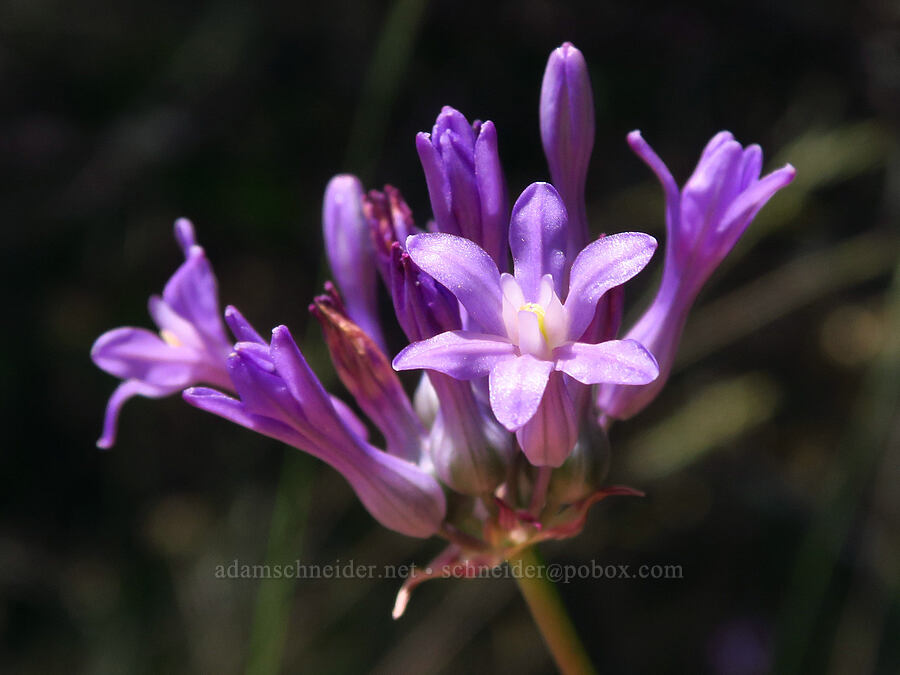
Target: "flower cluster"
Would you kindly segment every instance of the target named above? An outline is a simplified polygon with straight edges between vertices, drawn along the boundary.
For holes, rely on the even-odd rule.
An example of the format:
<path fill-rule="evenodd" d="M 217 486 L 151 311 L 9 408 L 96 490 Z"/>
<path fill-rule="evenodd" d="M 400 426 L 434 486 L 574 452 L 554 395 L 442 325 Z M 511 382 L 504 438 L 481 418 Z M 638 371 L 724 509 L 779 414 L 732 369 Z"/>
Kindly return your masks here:
<path fill-rule="evenodd" d="M 622 285 L 648 265 L 658 243 L 649 235 L 629 231 L 590 239 L 584 191 L 594 136 L 593 99 L 584 57 L 568 42 L 551 53 L 540 97 L 540 131 L 552 181 L 529 185 L 510 208 L 494 123 L 467 120 L 457 109 L 443 108 L 431 132 L 418 134 L 416 141 L 434 218 L 421 230 L 398 190 L 366 191 L 356 177 L 339 174 L 327 185 L 323 210 L 324 240 L 334 281 L 309 307 L 320 324 L 337 373 L 371 427 L 349 405 L 325 392 L 285 325 L 277 327 L 266 341 L 233 306 L 220 313 L 215 277 L 188 221 L 178 220 L 174 229 L 187 259 L 149 307 L 160 334 L 137 328 L 116 328 L 97 339 L 91 354 L 98 367 L 124 380 L 110 399 L 99 447 L 112 447 L 121 404 L 132 396 L 162 397 L 179 391 L 190 404 L 316 456 L 341 472 L 370 513 L 386 527 L 413 537 L 443 536 L 450 544 L 430 567 L 434 576 L 470 576 L 542 539 L 571 537 L 581 530 L 589 506 L 610 494 L 640 494 L 628 488 L 603 485 L 610 455 L 606 432 L 610 422 L 637 414 L 658 394 L 668 375 L 689 309 L 703 285 L 765 202 L 794 178 L 789 165 L 761 178 L 762 153 L 758 146 L 741 147 L 727 131 L 714 136 L 682 190 L 637 130 L 628 136 L 628 143 L 656 174 L 665 192 L 667 233 L 663 278 L 654 303 L 621 340 Z M 391 360 L 378 310 L 379 276 L 409 344 Z M 415 394 L 410 398 L 395 371 L 422 370 Z M 395 613 L 401 613 L 412 587 L 429 577 L 419 572 L 404 585 Z"/>

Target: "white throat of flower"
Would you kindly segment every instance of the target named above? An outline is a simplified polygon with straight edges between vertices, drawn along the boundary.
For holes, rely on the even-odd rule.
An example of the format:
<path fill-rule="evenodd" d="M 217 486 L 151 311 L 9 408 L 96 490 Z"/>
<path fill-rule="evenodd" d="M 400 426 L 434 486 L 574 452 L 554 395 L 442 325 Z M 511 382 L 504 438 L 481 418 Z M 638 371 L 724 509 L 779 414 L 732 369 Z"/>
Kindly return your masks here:
<path fill-rule="evenodd" d="M 509 339 L 518 346 L 521 354 L 529 354 L 538 358 L 551 359 L 553 349 L 567 341 L 568 335 L 568 317 L 564 307 L 554 289 L 552 275 L 546 274 L 541 280 L 537 296 L 533 301 L 527 301 L 518 281 L 511 274 L 502 274 L 501 278 L 503 319 Z"/>

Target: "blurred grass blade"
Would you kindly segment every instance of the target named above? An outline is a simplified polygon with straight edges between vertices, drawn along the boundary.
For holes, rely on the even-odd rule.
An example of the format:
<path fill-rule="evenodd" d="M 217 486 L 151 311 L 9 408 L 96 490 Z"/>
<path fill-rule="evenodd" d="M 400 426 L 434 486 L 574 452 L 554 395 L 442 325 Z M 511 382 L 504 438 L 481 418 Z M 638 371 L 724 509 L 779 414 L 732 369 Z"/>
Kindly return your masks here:
<path fill-rule="evenodd" d="M 678 370 L 778 319 L 818 299 L 838 291 L 886 274 L 892 269 L 900 250 L 900 238 L 895 234 L 876 231 L 860 235 L 829 248 L 800 257 L 733 292 L 698 308 L 688 321 L 675 366 Z"/>
<path fill-rule="evenodd" d="M 641 480 L 657 479 L 675 472 L 772 417 L 777 409 L 781 393 L 776 383 L 763 373 L 750 373 L 735 378 L 714 383 L 697 392 L 680 408 L 654 427 L 637 435 L 623 455 L 626 459 L 629 473 Z"/>
<path fill-rule="evenodd" d="M 290 565 L 299 556 L 308 513 L 309 497 L 314 471 L 310 460 L 299 452 L 289 449 L 285 453 L 285 458 L 277 491 L 270 528 L 268 548 L 265 562 L 270 565 Z M 295 586 L 296 578 L 260 579 L 248 650 L 248 658 L 245 673 L 249 675 L 275 675 L 280 672 Z"/>
<path fill-rule="evenodd" d="M 352 127 L 345 165 L 349 170 L 358 174 L 364 184 L 370 182 L 377 161 L 382 151 L 386 126 L 402 80 L 405 74 L 428 0 L 397 0 L 393 5 L 386 19 L 374 51 Z"/>
<path fill-rule="evenodd" d="M 900 266 L 897 266 L 888 299 L 888 339 L 879 358 L 871 366 L 855 406 L 852 426 L 843 441 L 838 456 L 841 460 L 836 487 L 830 500 L 822 509 L 799 548 L 787 596 L 780 619 L 775 673 L 791 674 L 806 671 L 823 664 L 811 663 L 816 631 L 841 550 L 847 538 L 860 501 L 865 498 L 874 470 L 897 420 L 897 412 L 900 407 Z M 821 639 L 822 645 L 829 645 L 830 639 Z"/>

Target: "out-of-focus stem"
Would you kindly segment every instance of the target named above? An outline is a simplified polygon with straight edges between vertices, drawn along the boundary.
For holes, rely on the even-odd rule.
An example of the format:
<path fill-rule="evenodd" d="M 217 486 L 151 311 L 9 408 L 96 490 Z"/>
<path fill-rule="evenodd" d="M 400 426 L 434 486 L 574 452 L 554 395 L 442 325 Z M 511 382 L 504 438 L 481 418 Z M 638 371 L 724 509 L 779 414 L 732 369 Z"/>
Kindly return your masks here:
<path fill-rule="evenodd" d="M 510 565 L 517 567 L 521 573 L 516 575 L 516 581 L 537 626 L 560 672 L 564 675 L 597 675 L 564 607 L 554 584 L 544 573 L 538 574 L 537 569 L 543 567 L 543 563 L 533 548 L 527 548 L 508 560 Z"/>

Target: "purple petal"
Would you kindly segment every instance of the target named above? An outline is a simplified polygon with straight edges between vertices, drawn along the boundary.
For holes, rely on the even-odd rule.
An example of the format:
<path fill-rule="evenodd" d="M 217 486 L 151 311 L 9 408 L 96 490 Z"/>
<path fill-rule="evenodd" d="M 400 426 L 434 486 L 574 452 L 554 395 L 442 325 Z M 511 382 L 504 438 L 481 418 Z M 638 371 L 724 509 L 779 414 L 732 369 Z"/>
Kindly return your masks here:
<path fill-rule="evenodd" d="M 627 135 L 627 142 L 632 149 L 656 175 L 664 191 L 666 203 L 666 220 L 670 238 L 677 231 L 680 219 L 680 192 L 676 182 L 665 164 L 642 137 L 640 131 L 634 130 Z"/>
<path fill-rule="evenodd" d="M 473 153 L 475 147 L 470 147 L 453 130 L 446 130 L 439 139 L 441 155 L 452 199 L 451 206 L 453 216 L 460 230 L 461 235 L 478 243 L 482 241 L 481 221 L 480 217 L 481 207 L 475 176 L 474 158 Z"/>
<path fill-rule="evenodd" d="M 763 159 L 762 149 L 759 145 L 754 144 L 745 148 L 742 160 L 743 164 L 741 184 L 741 190 L 745 190 L 758 180 L 760 175 Z"/>
<path fill-rule="evenodd" d="M 211 353 L 220 353 L 224 357 L 230 349 L 230 341 L 227 340 L 219 310 L 217 283 L 211 267 L 202 249 L 198 246 L 193 246 L 188 253 L 188 257 L 166 284 L 163 293 L 163 299 L 176 312 L 195 327 Z"/>
<path fill-rule="evenodd" d="M 541 280 L 544 274 L 552 275 L 556 293 L 560 296 L 566 255 L 567 238 L 567 220 L 566 209 L 556 189 L 548 183 L 534 183 L 526 188 L 516 202 L 512 211 L 509 236 L 514 265 L 514 273 L 528 302 L 537 301 Z"/>
<path fill-rule="evenodd" d="M 168 396 L 177 391 L 182 387 L 160 387 L 136 380 L 125 380 L 115 389 L 108 402 L 104 418 L 102 437 L 96 442 L 97 447 L 103 449 L 110 449 L 115 443 L 117 434 L 118 418 L 122 407 L 127 400 L 135 396 L 141 396 L 151 398 L 160 398 Z"/>
<path fill-rule="evenodd" d="M 182 397 L 188 404 L 216 415 L 244 427 L 280 441 L 297 448 L 305 442 L 303 437 L 285 423 L 273 418 L 260 415 L 251 414 L 243 402 L 222 393 L 216 390 L 204 387 L 192 387 L 183 392 Z"/>
<path fill-rule="evenodd" d="M 489 379 L 491 408 L 500 423 L 511 431 L 517 431 L 533 417 L 539 406 L 553 366 L 551 362 L 537 359 L 529 355 L 524 355 L 501 361 L 491 370 Z"/>
<path fill-rule="evenodd" d="M 364 441 L 368 441 L 369 437 L 369 431 L 365 424 L 356 414 L 350 406 L 340 399 L 331 394 L 330 399 L 336 413 L 347 426 L 351 432 Z"/>
<path fill-rule="evenodd" d="M 432 138 L 438 143 L 447 131 L 453 132 L 458 138 L 463 147 L 470 156 L 474 153 L 475 137 L 474 130 L 462 113 L 455 109 L 449 106 L 444 106 L 441 112 L 438 116 L 432 131 Z"/>
<path fill-rule="evenodd" d="M 266 343 L 245 317 L 233 306 L 229 305 L 225 311 L 225 320 L 237 341 L 244 342 L 253 342 L 265 345 Z"/>
<path fill-rule="evenodd" d="M 430 338 L 440 333 L 462 328 L 458 301 L 446 288 L 416 266 L 407 253 L 401 251 L 401 247 L 398 243 L 392 251 L 391 286 L 391 294 L 396 316 L 408 339 L 412 342 Z"/>
<path fill-rule="evenodd" d="M 174 228 L 175 237 L 185 256 L 187 258 L 191 249 L 197 245 L 196 237 L 194 227 L 191 221 L 185 218 L 180 218 L 175 221 Z"/>
<path fill-rule="evenodd" d="M 372 264 L 375 254 L 369 226 L 363 214 L 363 186 L 356 176 L 344 174 L 333 177 L 326 188 L 323 205 L 322 220 L 326 254 L 336 283 L 344 297 L 349 316 L 380 345 L 384 343 L 378 318 L 377 303 L 376 267 Z"/>
<path fill-rule="evenodd" d="M 565 304 L 570 324 L 569 333 L 570 339 L 576 339 L 582 335 L 594 317 L 597 303 L 604 293 L 628 280 L 645 267 L 655 251 L 657 243 L 653 237 L 640 233 L 621 233 L 600 238 L 587 246 L 578 256 L 572 266 L 569 289 Z"/>
<path fill-rule="evenodd" d="M 100 336 L 95 342 L 91 351 L 92 360 L 101 369 L 119 378 L 140 380 L 149 385 L 177 390 L 193 383 L 194 367 L 198 363 L 199 356 L 196 350 L 186 347 L 174 347 L 164 341 L 156 334 L 144 329 L 127 327 L 112 330 Z"/>
<path fill-rule="evenodd" d="M 419 132 L 416 137 L 416 148 L 426 179 L 430 202 L 437 227 L 440 232 L 459 235 L 460 231 L 451 211 L 452 201 L 449 184 L 439 150 L 435 145 L 430 134 Z"/>
<path fill-rule="evenodd" d="M 432 476 L 411 463 L 375 449 L 367 445 L 361 445 L 365 452 L 355 452 L 344 457 L 332 456 L 331 461 L 324 458 L 348 480 L 360 500 L 373 517 L 386 527 L 409 536 L 426 538 L 438 531 L 446 512 L 446 502 L 442 488 Z"/>
<path fill-rule="evenodd" d="M 438 371 L 457 379 L 468 380 L 487 375 L 497 363 L 515 356 L 516 348 L 509 341 L 500 339 L 494 336 L 462 331 L 449 331 L 426 340 L 410 344 L 394 358 L 393 367 L 397 370 L 425 369 Z"/>
<path fill-rule="evenodd" d="M 726 131 L 720 131 L 710 139 L 701 154 L 698 165 L 709 161 L 712 157 L 721 147 L 727 143 L 734 141 L 733 133 Z"/>
<path fill-rule="evenodd" d="M 160 296 L 151 296 L 148 301 L 148 312 L 160 330 L 160 335 L 165 336 L 164 340 L 172 346 L 183 346 L 202 351 L 206 349 L 205 343 L 193 325 L 179 315 Z"/>
<path fill-rule="evenodd" d="M 737 141 L 729 140 L 719 145 L 714 152 L 704 154 L 693 173 L 683 187 L 681 195 L 681 236 L 692 242 L 702 237 L 708 232 L 712 232 L 721 219 L 728 207 L 739 193 L 743 172 L 743 149 Z"/>
<path fill-rule="evenodd" d="M 301 404 L 306 418 L 327 426 L 333 425 L 339 421 L 330 402 L 330 398 L 319 380 L 309 366 L 285 325 L 273 329 L 271 345 L 271 355 L 279 375 L 283 378 L 294 399 Z"/>
<path fill-rule="evenodd" d="M 475 143 L 475 173 L 480 199 L 481 212 L 482 246 L 492 257 L 500 270 L 507 269 L 507 247 L 509 220 L 509 208 L 506 183 L 499 156 L 496 128 L 492 121 L 486 121 L 482 125 Z"/>
<path fill-rule="evenodd" d="M 725 253 L 727 253 L 758 212 L 774 194 L 793 181 L 797 171 L 789 164 L 779 169 L 774 171 L 752 185 L 735 199 L 726 212 L 717 231 L 722 233 L 727 232 Z"/>
<path fill-rule="evenodd" d="M 535 466 L 549 466 L 555 468 L 561 466 L 571 452 L 578 438 L 578 433 L 575 409 L 572 398 L 563 376 L 559 373 L 552 373 L 538 409 L 532 418 L 515 433 L 520 446 L 531 464 Z"/>
<path fill-rule="evenodd" d="M 470 317 L 487 333 L 504 336 L 506 332 L 503 322 L 500 285 L 498 268 L 489 255 L 476 244 L 464 238 L 442 233 L 428 233 L 412 236 L 407 241 L 407 250 L 414 263 L 453 293 L 468 312 Z"/>
<path fill-rule="evenodd" d="M 256 343 L 244 343 L 244 347 L 234 352 L 228 359 L 229 373 L 236 390 L 247 412 L 253 415 L 274 419 L 298 431 L 304 432 L 309 424 L 309 418 L 298 401 L 293 398 L 284 380 L 272 368 L 272 364 L 255 357 L 249 346 Z"/>
<path fill-rule="evenodd" d="M 636 385 L 646 384 L 656 379 L 659 374 L 659 367 L 654 357 L 640 344 L 633 340 L 613 340 L 597 344 L 570 343 L 556 349 L 553 355 L 557 358 L 556 369 L 569 375 L 580 382 L 590 385 L 604 383 Z"/>

